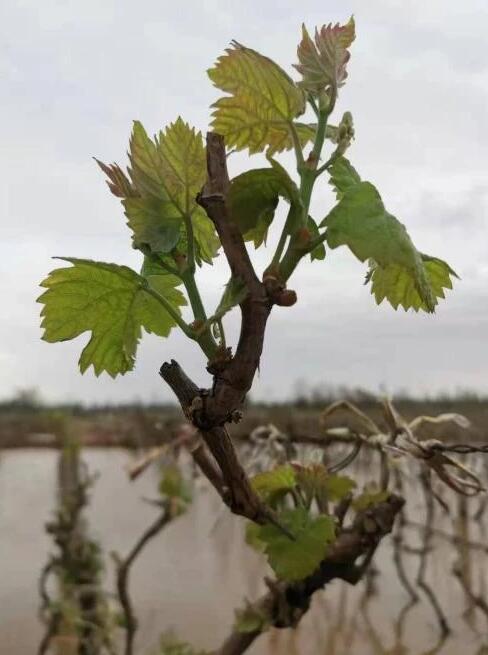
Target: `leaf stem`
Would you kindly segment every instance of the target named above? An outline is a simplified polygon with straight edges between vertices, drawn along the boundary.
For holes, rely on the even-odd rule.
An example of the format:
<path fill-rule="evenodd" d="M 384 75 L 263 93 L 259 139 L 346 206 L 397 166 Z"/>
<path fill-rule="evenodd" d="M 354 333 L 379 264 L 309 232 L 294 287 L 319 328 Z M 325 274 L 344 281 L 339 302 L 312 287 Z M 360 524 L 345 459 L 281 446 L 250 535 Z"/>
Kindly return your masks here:
<path fill-rule="evenodd" d="M 327 122 L 333 106 L 335 102 L 331 102 L 328 108 L 320 108 L 317 132 L 312 151 L 302 170 L 301 175 L 300 195 L 302 199 L 304 212 L 302 218 L 302 225 L 306 226 L 308 218 L 310 203 L 314 184 L 317 177 L 317 167 L 322 150 L 326 134 Z M 295 235 L 291 235 L 288 247 L 282 260 L 279 265 L 281 277 L 285 283 L 293 272 L 302 257 L 309 253 L 311 244 L 304 246 L 299 244 Z"/>
<path fill-rule="evenodd" d="M 303 153 L 298 134 L 295 124 L 291 120 L 288 125 L 289 125 L 290 132 L 292 140 L 297 162 L 297 169 L 300 174 L 305 164 Z"/>
<path fill-rule="evenodd" d="M 178 277 L 180 277 L 180 274 L 176 267 L 172 267 L 162 260 L 162 258 L 152 253 L 145 255 L 154 261 L 163 268 L 169 273 Z"/>
<path fill-rule="evenodd" d="M 199 345 L 201 349 L 210 361 L 214 357 L 217 351 L 218 347 L 211 333 L 210 329 L 207 328 L 200 333 L 195 333 L 195 336 L 193 338 Z"/>
<path fill-rule="evenodd" d="M 312 192 L 315 180 L 317 176 L 317 168 L 326 135 L 327 122 L 329 114 L 329 110 L 320 110 L 316 136 L 313 148 L 308 160 L 305 165 L 302 175 L 300 191 L 304 207 L 303 224 L 306 224 L 308 215 Z"/>
<path fill-rule="evenodd" d="M 183 282 L 189 298 L 195 320 L 207 321 L 206 313 L 195 278 L 194 273 L 189 268 L 183 273 L 180 276 Z"/>
<path fill-rule="evenodd" d="M 297 163 L 297 170 L 300 176 L 301 184 L 303 184 L 303 177 L 306 167 L 306 163 L 304 159 L 303 153 L 296 127 L 292 121 L 288 123 L 292 139 Z M 271 262 L 269 268 L 277 267 L 284 251 L 289 235 L 289 225 L 292 215 L 292 208 L 291 205 L 278 242 L 277 247 Z"/>
<path fill-rule="evenodd" d="M 286 252 L 279 266 L 279 270 L 280 278 L 283 282 L 287 281 L 295 269 L 299 262 L 309 251 L 308 246 L 305 248 L 297 246 L 296 242 L 292 239 Z"/>
<path fill-rule="evenodd" d="M 342 154 L 339 148 L 336 148 L 332 154 L 329 158 L 322 166 L 317 169 L 315 173 L 315 177 L 318 177 L 331 166 L 332 166 L 336 159 Z"/>
<path fill-rule="evenodd" d="M 181 315 L 168 300 L 154 289 L 147 282 L 142 287 L 146 293 L 147 293 L 159 302 L 168 314 L 172 317 L 175 322 L 190 339 L 195 339 L 195 332 L 184 320 Z"/>
<path fill-rule="evenodd" d="M 271 267 L 278 266 L 280 260 L 282 256 L 289 234 L 289 224 L 292 214 L 292 207 L 290 207 L 278 244 L 271 263 Z"/>
<path fill-rule="evenodd" d="M 207 323 L 207 317 L 194 274 L 188 267 L 187 270 L 180 276 L 183 282 L 189 298 L 195 320 L 203 323 Z M 218 347 L 216 342 L 212 335 L 210 326 L 206 325 L 204 329 L 200 332 L 196 331 L 194 338 L 199 344 L 205 354 L 210 358 L 214 355 Z"/>
<path fill-rule="evenodd" d="M 317 174 L 317 166 L 323 146 L 326 135 L 327 122 L 330 110 L 321 109 L 318 114 L 319 118 L 316 136 L 314 143 L 313 149 L 307 161 L 304 160 L 302 150 L 294 123 L 290 123 L 290 128 L 294 144 L 297 161 L 297 167 L 301 178 L 300 193 L 303 202 L 302 227 L 307 225 L 309 209 L 313 187 Z M 271 264 L 272 267 L 278 266 L 287 242 L 288 236 L 291 236 L 287 252 L 287 254 L 294 245 L 294 235 L 289 235 L 289 221 L 291 217 L 291 207 L 286 220 L 274 255 Z M 295 268 L 302 254 L 293 266 L 292 271 Z M 299 249 L 302 253 L 304 249 Z"/>
<path fill-rule="evenodd" d="M 307 99 L 309 103 L 317 117 L 318 119 L 319 115 L 319 109 L 317 104 L 312 94 L 309 94 Z"/>
<path fill-rule="evenodd" d="M 191 273 L 193 277 L 196 269 L 195 262 L 195 255 L 194 234 L 192 221 L 191 216 L 188 212 L 185 212 L 184 217 L 185 226 L 187 234 L 187 240 L 188 244 L 187 249 L 187 263 L 188 269 Z"/>
<path fill-rule="evenodd" d="M 322 244 L 326 239 L 327 232 L 325 231 L 309 243 L 307 248 L 308 252 L 312 252 L 315 248 Z"/>
<path fill-rule="evenodd" d="M 326 239 L 326 231 L 317 237 L 304 246 L 300 246 L 295 242 L 291 243 L 280 264 L 280 277 L 286 282 L 289 278 L 302 258 L 313 251 L 318 246 L 322 244 Z"/>
<path fill-rule="evenodd" d="M 221 345 L 224 349 L 226 346 L 226 340 L 224 328 L 222 319 L 218 319 L 217 323 L 221 342 L 220 346 Z"/>
<path fill-rule="evenodd" d="M 187 235 L 188 246 L 187 251 L 187 265 L 185 271 L 179 275 L 183 282 L 189 298 L 195 321 L 207 322 L 207 317 L 201 296 L 195 278 L 196 267 L 195 262 L 195 243 L 193 227 L 190 212 L 185 212 L 184 218 Z M 212 335 L 210 328 L 206 327 L 199 335 L 196 339 L 204 352 L 209 358 L 216 352 L 217 345 Z"/>

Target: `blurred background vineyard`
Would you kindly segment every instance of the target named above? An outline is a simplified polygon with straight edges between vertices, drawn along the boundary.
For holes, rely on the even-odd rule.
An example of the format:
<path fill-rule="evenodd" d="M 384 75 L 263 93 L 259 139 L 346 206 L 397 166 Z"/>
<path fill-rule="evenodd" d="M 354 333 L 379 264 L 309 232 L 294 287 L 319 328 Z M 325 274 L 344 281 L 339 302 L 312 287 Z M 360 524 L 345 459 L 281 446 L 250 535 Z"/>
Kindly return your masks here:
<path fill-rule="evenodd" d="M 0 406 L 0 528 L 0 606 L 0 653 L 7 655 L 36 652 L 47 628 L 40 619 L 39 580 L 54 547 L 52 530 L 46 533 L 46 523 L 52 522 L 64 483 L 66 447 L 74 444 L 89 474 L 98 474 L 90 488 L 83 513 L 86 538 L 100 547 L 101 569 L 95 573 L 96 585 L 113 592 L 115 580 L 112 552 L 127 553 L 158 512 L 149 501 L 156 496 L 164 459 L 156 459 L 145 473 L 131 482 L 127 471 L 149 450 L 174 439 L 182 422 L 177 406 L 131 405 L 89 407 L 81 405 L 46 406 L 37 390 L 25 389 Z M 355 588 L 337 581 L 315 597 L 312 609 L 296 632 L 271 630 L 248 651 L 253 655 L 274 653 L 340 655 L 456 655 L 461 651 L 475 655 L 488 653 L 486 589 L 486 498 L 465 499 L 446 488 L 440 491 L 446 508 L 436 504 L 434 516 L 429 518 L 415 466 L 406 477 L 407 508 L 404 522 L 398 526 L 393 537 L 382 544 L 368 577 Z M 245 543 L 242 521 L 228 513 L 208 483 L 197 476 L 191 507 L 149 543 L 134 566 L 131 582 L 132 600 L 140 621 L 135 652 L 142 655 L 166 653 L 158 644 L 161 634 L 169 630 L 200 648 L 211 648 L 224 638 L 244 598 L 255 599 L 263 590 L 263 577 L 268 571 L 264 560 Z M 249 402 L 243 422 L 232 427 L 236 442 L 244 447 L 256 426 L 272 424 L 299 442 L 324 433 L 319 420 L 322 409 L 339 398 L 348 398 L 386 430 L 377 397 L 362 390 L 338 389 L 306 392 L 293 403 L 268 405 Z M 395 407 L 407 418 L 453 412 L 466 416 L 472 424 L 461 440 L 478 443 L 488 441 L 488 399 L 471 392 L 422 399 L 405 396 L 395 398 Z M 375 477 L 379 468 L 373 453 L 363 452 L 349 473 L 358 479 Z M 424 589 L 416 583 L 422 561 L 427 589 L 433 589 L 442 616 L 452 632 L 448 639 L 441 638 L 438 616 Z M 51 654 L 68 655 L 79 651 L 68 630 L 65 637 L 57 637 Z M 488 477 L 484 457 L 477 456 L 475 468 L 484 482 Z M 334 445 L 331 458 L 347 450 L 345 445 Z M 459 435 L 450 433 L 449 440 L 460 441 Z M 407 585 L 399 577 L 400 568 Z"/>
<path fill-rule="evenodd" d="M 142 448 L 160 443 L 169 437 L 171 430 L 181 422 L 181 409 L 173 404 L 143 404 L 139 403 L 100 405 L 71 404 L 51 405 L 44 404 L 41 393 L 34 387 L 18 390 L 12 398 L 0 402 L 0 448 L 37 447 L 59 447 L 59 436 L 67 429 L 78 438 L 83 446 Z M 362 389 L 334 388 L 317 388 L 307 389 L 302 387 L 291 402 L 266 404 L 251 401 L 247 403 L 244 420 L 230 429 L 235 437 L 247 434 L 258 425 L 272 423 L 285 433 L 316 434 L 319 427 L 319 413 L 332 402 L 345 399 L 351 401 L 381 426 L 382 421 L 378 395 Z M 471 426 L 466 436 L 488 441 L 488 396 L 471 391 L 460 391 L 450 394 L 440 394 L 419 398 L 404 393 L 393 396 L 394 404 L 407 420 L 421 415 L 434 416 L 443 413 L 457 413 L 467 417 Z"/>

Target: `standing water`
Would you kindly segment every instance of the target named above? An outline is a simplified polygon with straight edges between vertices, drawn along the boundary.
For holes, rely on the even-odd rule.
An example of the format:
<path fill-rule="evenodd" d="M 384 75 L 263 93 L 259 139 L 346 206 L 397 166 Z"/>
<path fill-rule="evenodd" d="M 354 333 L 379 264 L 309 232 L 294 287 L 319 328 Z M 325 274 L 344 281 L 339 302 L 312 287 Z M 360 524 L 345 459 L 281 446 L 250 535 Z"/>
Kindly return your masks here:
<path fill-rule="evenodd" d="M 436 653 L 443 655 L 481 655 L 488 644 L 487 617 L 472 608 L 451 568 L 460 562 L 478 591 L 483 590 L 487 556 L 482 548 L 468 549 L 450 544 L 441 534 L 434 534 L 427 575 L 454 633 L 441 645 L 436 615 L 420 589 L 421 602 L 409 609 L 409 596 L 400 582 L 394 560 L 391 536 L 383 541 L 374 560 L 381 575 L 371 576 L 354 588 L 339 580 L 329 585 L 324 593 L 317 593 L 311 609 L 296 631 L 274 630 L 261 637 L 249 651 L 249 655 L 424 655 Z M 229 514 L 211 488 L 199 481 L 200 488 L 189 511 L 150 542 L 134 566 L 130 576 L 133 604 L 140 621 L 136 642 L 138 655 L 154 652 L 160 634 L 170 628 L 181 638 L 200 648 L 215 649 L 227 636 L 234 619 L 233 609 L 242 606 L 244 599 L 254 600 L 264 591 L 263 576 L 270 573 L 263 559 L 243 542 L 243 521 Z M 37 617 L 39 604 L 38 577 L 52 547 L 43 527 L 55 507 L 57 452 L 45 450 L 20 450 L 1 453 L 0 468 L 0 655 L 20 655 L 35 653 L 44 630 Z M 150 471 L 131 484 L 125 471 L 131 455 L 119 449 L 88 449 L 82 452 L 90 471 L 101 474 L 91 492 L 92 501 L 86 513 L 90 535 L 101 543 L 106 554 L 114 550 L 123 556 L 155 518 L 157 510 L 141 499 L 155 497 L 157 479 Z M 436 529 L 449 533 L 456 529 L 473 542 L 483 541 L 483 525 L 471 520 L 474 506 L 439 520 Z M 414 581 L 418 567 L 418 555 L 413 552 L 403 557 L 408 578 Z M 421 498 L 412 491 L 409 497 L 409 515 L 422 520 Z M 408 548 L 415 550 L 422 542 L 422 527 L 408 530 Z M 114 588 L 113 563 L 106 557 L 105 588 Z M 457 511 L 458 499 L 453 495 L 448 498 Z"/>

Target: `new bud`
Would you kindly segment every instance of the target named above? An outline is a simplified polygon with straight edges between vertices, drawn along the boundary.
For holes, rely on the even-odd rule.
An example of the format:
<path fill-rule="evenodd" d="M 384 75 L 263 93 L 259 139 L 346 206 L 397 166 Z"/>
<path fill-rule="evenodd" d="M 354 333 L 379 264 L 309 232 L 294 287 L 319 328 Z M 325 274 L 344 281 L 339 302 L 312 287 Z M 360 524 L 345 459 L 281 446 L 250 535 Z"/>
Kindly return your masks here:
<path fill-rule="evenodd" d="M 338 143 L 337 150 L 341 155 L 345 153 L 354 137 L 354 130 L 352 114 L 348 111 L 344 113 L 344 114 L 339 124 L 338 129 L 338 135 L 337 139 Z"/>
<path fill-rule="evenodd" d="M 318 98 L 319 104 L 319 110 L 322 111 L 326 111 L 329 109 L 331 101 L 330 97 L 328 93 L 325 89 L 324 89 L 319 92 Z"/>
<path fill-rule="evenodd" d="M 197 319 L 190 324 L 190 328 L 191 328 L 198 334 L 202 332 L 202 331 L 205 327 L 205 321 L 201 320 L 202 319 Z"/>
<path fill-rule="evenodd" d="M 307 248 L 310 242 L 311 238 L 311 234 L 308 228 L 302 227 L 296 232 L 296 244 L 298 248 L 303 249 Z"/>
<path fill-rule="evenodd" d="M 281 306 L 287 307 L 292 306 L 296 303 L 297 299 L 297 295 L 295 291 L 290 289 L 285 289 L 275 296 L 275 304 Z"/>

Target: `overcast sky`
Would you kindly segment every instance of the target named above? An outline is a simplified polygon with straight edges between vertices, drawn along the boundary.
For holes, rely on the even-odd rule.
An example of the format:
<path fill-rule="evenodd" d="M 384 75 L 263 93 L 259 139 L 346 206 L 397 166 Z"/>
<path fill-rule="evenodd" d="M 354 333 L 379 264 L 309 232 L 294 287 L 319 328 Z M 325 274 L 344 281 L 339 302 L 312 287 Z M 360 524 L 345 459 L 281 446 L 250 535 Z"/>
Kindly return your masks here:
<path fill-rule="evenodd" d="M 273 58 L 291 74 L 302 21 L 310 28 L 331 21 L 345 21 L 354 12 L 357 28 L 347 83 L 340 96 L 337 111 L 352 110 L 357 136 L 349 155 L 361 175 L 377 185 L 390 212 L 406 224 L 416 245 L 424 252 L 446 258 L 462 278 L 433 316 L 408 314 L 385 305 L 378 308 L 363 281 L 366 268 L 342 248 L 329 253 L 325 262 L 305 263 L 291 281 L 300 301 L 292 308 L 273 311 L 254 397 L 285 398 L 299 385 L 344 385 L 420 393 L 469 388 L 488 393 L 488 178 L 487 174 L 488 8 L 487 0 L 331 0 L 327 1 L 189 0 L 185 2 L 108 0 L 3 0 L 0 9 L 0 177 L 2 181 L 0 255 L 0 398 L 11 396 L 19 388 L 37 386 L 46 400 L 122 401 L 170 399 L 169 393 L 156 373 L 164 359 L 176 358 L 204 385 L 203 356 L 175 330 L 166 342 L 146 334 L 139 350 L 135 372 L 116 379 L 78 373 L 77 360 L 88 333 L 71 342 L 52 345 L 40 341 L 38 283 L 56 264 L 50 258 L 55 255 L 86 257 L 140 267 L 139 256 L 129 248 L 130 236 L 119 202 L 110 194 L 91 156 L 124 164 L 132 120 L 140 119 L 152 134 L 180 115 L 203 132 L 209 123 L 209 105 L 219 95 L 204 73 L 233 38 Z M 216 304 L 228 272 L 222 260 L 202 274 L 205 299 L 210 308 Z M 326 214 L 333 199 L 324 179 L 312 205 L 317 219 Z M 230 158 L 231 174 L 263 163 L 240 154 Z M 266 261 L 259 252 L 256 265 L 262 267 Z M 230 332 L 235 335 L 235 319 L 231 319 Z"/>

